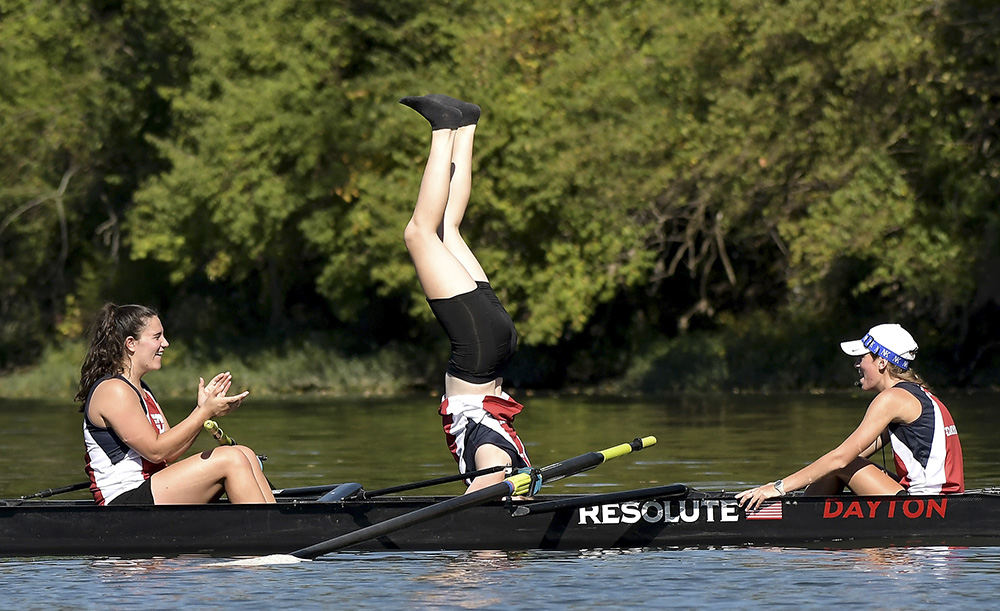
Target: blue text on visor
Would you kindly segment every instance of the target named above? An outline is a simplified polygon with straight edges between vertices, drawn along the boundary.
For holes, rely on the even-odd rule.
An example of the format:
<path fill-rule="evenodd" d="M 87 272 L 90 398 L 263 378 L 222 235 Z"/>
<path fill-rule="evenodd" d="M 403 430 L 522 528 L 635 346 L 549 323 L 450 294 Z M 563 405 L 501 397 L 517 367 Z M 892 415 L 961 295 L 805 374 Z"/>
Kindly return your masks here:
<path fill-rule="evenodd" d="M 906 359 L 881 345 L 870 335 L 867 334 L 862 340 L 863 345 L 871 352 L 882 358 L 884 358 L 890 362 L 904 370 L 907 370 L 911 360 Z"/>

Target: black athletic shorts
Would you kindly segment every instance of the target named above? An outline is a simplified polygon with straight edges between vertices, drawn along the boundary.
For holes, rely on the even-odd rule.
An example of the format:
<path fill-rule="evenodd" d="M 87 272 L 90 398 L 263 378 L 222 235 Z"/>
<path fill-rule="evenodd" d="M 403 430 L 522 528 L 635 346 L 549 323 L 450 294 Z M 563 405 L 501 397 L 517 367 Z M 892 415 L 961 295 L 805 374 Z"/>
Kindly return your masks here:
<path fill-rule="evenodd" d="M 479 447 L 489 444 L 497 447 L 508 454 L 511 458 L 511 464 L 514 469 L 524 468 L 528 466 L 515 448 L 502 436 L 488 426 L 471 422 L 466 433 L 463 457 L 465 464 L 465 473 L 477 470 L 475 463 L 475 454 Z"/>
<path fill-rule="evenodd" d="M 150 505 L 155 504 L 151 489 L 151 478 L 147 478 L 142 484 L 135 488 L 119 495 L 107 504 L 110 505 L 117 505 L 121 504 L 138 505 Z"/>
<path fill-rule="evenodd" d="M 517 347 L 517 333 L 511 318 L 487 282 L 477 282 L 477 288 L 472 291 L 444 299 L 427 300 L 433 313 L 447 334 L 451 343 L 451 354 L 446 372 L 460 379 L 476 384 L 489 382 L 503 375 L 503 369 L 511 359 Z"/>

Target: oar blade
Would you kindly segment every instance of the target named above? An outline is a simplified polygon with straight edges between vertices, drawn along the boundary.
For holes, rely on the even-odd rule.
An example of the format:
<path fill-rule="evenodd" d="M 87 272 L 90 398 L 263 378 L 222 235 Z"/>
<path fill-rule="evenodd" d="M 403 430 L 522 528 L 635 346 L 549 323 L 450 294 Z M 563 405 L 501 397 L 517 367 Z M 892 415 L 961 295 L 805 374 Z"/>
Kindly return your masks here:
<path fill-rule="evenodd" d="M 209 567 L 245 567 L 268 566 L 294 564 L 310 561 L 308 559 L 302 558 L 287 554 L 273 554 L 271 555 L 241 559 L 223 562 L 211 563 L 203 565 Z"/>

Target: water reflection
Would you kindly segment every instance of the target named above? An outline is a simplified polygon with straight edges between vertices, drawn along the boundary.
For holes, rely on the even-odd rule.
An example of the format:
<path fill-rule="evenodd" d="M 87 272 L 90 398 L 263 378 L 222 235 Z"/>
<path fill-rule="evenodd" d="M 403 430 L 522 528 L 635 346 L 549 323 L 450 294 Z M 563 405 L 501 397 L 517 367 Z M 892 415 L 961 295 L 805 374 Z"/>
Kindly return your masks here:
<path fill-rule="evenodd" d="M 468 609 L 493 608 L 503 606 L 506 602 L 495 590 L 479 587 L 485 584 L 512 578 L 511 573 L 523 567 L 520 553 L 494 550 L 468 552 L 449 558 L 442 568 L 416 578 L 416 582 L 425 582 L 434 586 L 427 590 L 420 589 L 416 602 L 422 606 L 441 607 L 456 607 Z"/>
<path fill-rule="evenodd" d="M 179 564 L 176 559 L 169 560 L 162 557 L 141 559 L 103 558 L 93 560 L 90 564 L 91 568 L 95 569 L 96 574 L 101 581 L 113 583 L 120 581 L 124 577 L 128 577 L 167 570 L 175 570 Z"/>
<path fill-rule="evenodd" d="M 548 486 L 547 492 L 599 491 L 682 482 L 704 489 L 738 489 L 786 474 L 838 444 L 859 423 L 868 397 L 846 394 L 818 395 L 721 395 L 670 397 L 642 400 L 607 398 L 534 398 L 518 420 L 518 428 L 534 463 L 542 465 L 646 435 L 657 435 L 659 443 L 643 452 Z M 455 473 L 455 464 L 445 445 L 435 405 L 424 397 L 390 401 L 340 400 L 250 401 L 225 422 L 226 431 L 270 457 L 265 466 L 270 479 L 279 487 L 319 485 L 342 481 L 357 481 L 372 489 Z M 61 402 L 0 400 L 0 417 L 7 424 L 0 433 L 0 497 L 16 496 L 84 480 L 79 414 Z M 945 398 L 957 420 L 965 453 L 966 481 L 970 489 L 1000 483 L 1000 445 L 994 442 L 1000 419 L 995 392 Z M 190 410 L 186 402 L 164 404 L 168 416 L 177 420 Z M 447 484 L 428 492 L 444 494 L 461 492 L 461 484 Z M 192 452 L 211 447 L 211 439 L 200 439 Z M 59 498 L 88 498 L 87 491 Z M 36 449 L 43 442 L 48 450 L 40 455 Z"/>
<path fill-rule="evenodd" d="M 924 546 L 823 550 L 825 549 L 808 550 L 796 548 L 752 548 L 750 557 L 740 564 L 747 568 L 760 568 L 779 564 L 793 565 L 800 579 L 806 579 L 807 574 L 832 570 L 871 574 L 890 579 L 900 579 L 909 574 L 916 574 L 929 579 L 947 579 L 955 572 L 964 570 L 964 565 L 972 557 L 979 555 L 976 550 L 964 547 L 940 546 Z"/>
<path fill-rule="evenodd" d="M 547 608 L 625 608 L 640 604 L 682 608 L 810 605 L 811 601 L 834 601 L 839 606 L 906 608 L 941 604 L 968 608 L 991 607 L 995 604 L 995 583 L 1000 570 L 1000 548 L 933 547 L 841 550 L 730 547 L 709 549 L 494 552 L 341 552 L 313 562 L 262 568 L 216 569 L 205 565 L 218 560 L 197 556 L 168 559 L 79 559 L 0 560 L 0 581 L 4 585 L 5 608 L 65 608 L 68 600 L 87 608 L 100 606 L 156 608 L 239 606 L 261 609 L 287 606 L 304 609 L 350 608 L 369 609 L 400 608 L 526 609 Z"/>
<path fill-rule="evenodd" d="M 856 570 L 863 572 L 875 572 L 887 577 L 907 573 L 918 573 L 928 578 L 945 579 L 949 577 L 953 569 L 959 569 L 958 564 L 965 560 L 967 548 L 958 548 L 942 546 L 934 547 L 890 548 L 876 548 L 861 550 L 862 558 L 858 560 L 855 566 Z"/>

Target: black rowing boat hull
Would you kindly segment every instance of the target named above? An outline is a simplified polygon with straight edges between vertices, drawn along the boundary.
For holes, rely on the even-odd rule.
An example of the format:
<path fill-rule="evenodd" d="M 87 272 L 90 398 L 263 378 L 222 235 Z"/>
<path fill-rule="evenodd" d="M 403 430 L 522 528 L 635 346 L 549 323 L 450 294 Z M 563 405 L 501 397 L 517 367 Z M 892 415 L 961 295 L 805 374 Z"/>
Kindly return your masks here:
<path fill-rule="evenodd" d="M 473 507 L 360 544 L 354 550 L 497 550 L 731 546 L 786 546 L 831 548 L 924 545 L 973 546 L 1000 545 L 1000 494 L 995 489 L 948 496 L 860 497 L 850 495 L 827 497 L 792 496 L 773 501 L 761 511 L 748 516 L 729 493 L 698 492 L 679 485 L 676 493 L 635 500 L 605 502 L 598 496 L 547 495 L 533 501 L 495 502 Z M 109 556 L 165 556 L 196 553 L 226 556 L 290 552 L 426 506 L 448 497 L 394 497 L 326 503 L 300 499 L 284 500 L 275 505 L 127 506 L 98 507 L 86 501 L 0 501 L 0 556 L 86 555 Z"/>

